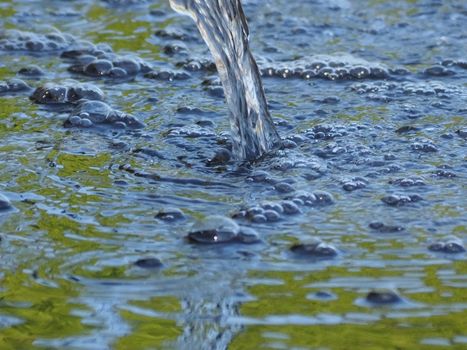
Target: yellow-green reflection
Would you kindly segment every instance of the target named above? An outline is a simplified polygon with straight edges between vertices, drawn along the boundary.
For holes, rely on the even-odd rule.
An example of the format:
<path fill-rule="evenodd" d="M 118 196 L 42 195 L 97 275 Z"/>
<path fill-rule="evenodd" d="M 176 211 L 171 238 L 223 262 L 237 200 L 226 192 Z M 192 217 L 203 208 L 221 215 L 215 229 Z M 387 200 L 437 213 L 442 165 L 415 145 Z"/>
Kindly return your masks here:
<path fill-rule="evenodd" d="M 142 315 L 124 310 L 120 314 L 130 325 L 133 329 L 132 333 L 125 337 L 119 338 L 115 344 L 115 349 L 121 350 L 130 349 L 140 350 L 147 349 L 159 349 L 163 348 L 170 349 L 173 342 L 182 334 L 182 330 L 178 327 L 175 321 L 159 317 L 153 317 Z M 139 301 L 130 303 L 142 309 L 154 311 L 165 314 L 172 314 L 180 311 L 181 307 L 179 302 L 176 298 L 169 296 L 162 296 L 146 301 Z"/>
<path fill-rule="evenodd" d="M 66 153 L 60 153 L 57 158 L 57 164 L 61 166 L 58 175 L 62 177 L 68 177 L 76 179 L 79 179 L 80 183 L 85 186 L 111 187 L 111 180 L 109 177 L 110 171 L 107 169 L 110 162 L 111 155 L 107 153 L 101 153 L 94 155 L 81 155 Z"/>
<path fill-rule="evenodd" d="M 109 43 L 115 52 L 122 51 L 145 51 L 150 52 L 152 58 L 159 58 L 160 48 L 148 41 L 153 34 L 153 23 L 134 19 L 134 13 L 122 11 L 115 17 L 115 9 L 94 5 L 89 10 L 86 15 L 88 19 L 102 21 L 105 17 L 106 27 L 101 30 L 94 32 L 91 39 L 96 42 L 102 42 Z M 159 27 L 166 27 L 171 21 L 167 21 L 164 23 L 160 23 Z"/>
<path fill-rule="evenodd" d="M 446 349 L 461 350 L 465 349 L 465 344 L 453 344 L 449 346 L 421 345 L 422 339 L 433 338 L 442 338 L 450 340 L 457 336 L 465 334 L 465 320 L 467 312 L 463 311 L 445 316 L 433 316 L 429 318 L 407 318 L 402 321 L 397 319 L 386 319 L 367 325 L 356 325 L 352 324 L 304 326 L 285 325 L 277 326 L 249 326 L 235 338 L 229 347 L 229 350 L 262 349 L 271 349 L 273 343 L 281 343 L 287 348 L 312 349 L 330 349 L 334 350 L 349 349 L 393 350 L 400 349 Z M 279 340 L 269 335 L 276 333 L 286 336 Z"/>
<path fill-rule="evenodd" d="M 442 338 L 450 341 L 457 336 L 465 336 L 465 320 L 467 312 L 463 307 L 459 311 L 451 310 L 437 315 L 431 311 L 423 317 L 409 317 L 400 318 L 384 317 L 384 314 L 397 313 L 398 309 L 384 308 L 371 308 L 356 305 L 355 300 L 363 296 L 350 288 L 327 288 L 337 296 L 337 300 L 309 300 L 306 295 L 320 289 L 312 288 L 314 283 L 325 282 L 337 277 L 343 278 L 360 277 L 382 280 L 392 276 L 402 276 L 405 272 L 394 270 L 383 270 L 375 268 L 363 268 L 353 272 L 345 268 L 330 267 L 322 271 L 304 272 L 291 272 L 277 271 L 263 272 L 259 271 L 248 274 L 253 278 L 273 280 L 278 283 L 257 283 L 247 290 L 256 299 L 241 305 L 240 315 L 260 320 L 270 315 L 298 315 L 313 317 L 322 314 L 330 314 L 344 317 L 349 314 L 383 314 L 378 321 L 371 321 L 371 324 L 354 324 L 320 325 L 259 325 L 247 326 L 234 340 L 228 349 L 269 349 L 273 343 L 279 343 L 287 348 L 296 347 L 310 349 L 322 348 L 333 349 L 421 349 L 426 347 L 420 343 L 425 339 Z M 440 266 L 435 265 L 424 268 L 423 281 L 427 287 L 432 287 L 435 292 L 431 293 L 427 292 L 413 293 L 407 296 L 411 302 L 427 306 L 460 303 L 465 303 L 464 288 L 452 286 L 442 282 L 439 276 Z M 454 270 L 456 276 L 465 276 L 467 272 L 467 264 L 463 261 L 455 261 L 448 268 Z M 451 349 L 463 349 L 465 345 L 452 343 Z M 360 288 L 368 288 L 364 284 Z M 436 345 L 429 348 L 436 349 Z"/>
<path fill-rule="evenodd" d="M 92 328 L 81 323 L 81 318 L 72 314 L 73 310 L 85 309 L 82 306 L 69 301 L 80 294 L 78 285 L 72 282 L 63 280 L 53 280 L 57 287 L 47 287 L 32 279 L 31 275 L 21 271 L 27 266 L 20 266 L 16 271 L 5 274 L 1 280 L 0 305 L 0 313 L 11 316 L 21 319 L 22 323 L 0 330 L 0 349 L 33 349 L 33 342 L 39 339 L 57 339 L 65 337 L 87 334 Z M 61 262 L 55 260 L 47 262 L 47 271 L 50 277 L 50 270 L 59 270 L 58 266 Z M 44 270 L 38 269 L 37 274 L 41 277 Z"/>

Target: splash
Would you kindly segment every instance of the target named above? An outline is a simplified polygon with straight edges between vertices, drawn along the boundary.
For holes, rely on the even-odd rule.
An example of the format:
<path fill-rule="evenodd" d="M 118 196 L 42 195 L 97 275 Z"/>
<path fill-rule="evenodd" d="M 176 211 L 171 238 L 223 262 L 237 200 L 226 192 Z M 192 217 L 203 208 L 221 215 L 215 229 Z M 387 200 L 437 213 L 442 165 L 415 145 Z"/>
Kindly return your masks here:
<path fill-rule="evenodd" d="M 259 71 L 255 60 L 249 48 L 248 37 L 248 27 L 240 0 L 169 0 L 172 8 L 181 13 L 189 15 L 195 22 L 215 61 L 218 73 L 222 82 L 229 110 L 234 156 L 240 160 L 254 160 L 281 145 L 281 138 L 275 128 L 269 112 Z"/>

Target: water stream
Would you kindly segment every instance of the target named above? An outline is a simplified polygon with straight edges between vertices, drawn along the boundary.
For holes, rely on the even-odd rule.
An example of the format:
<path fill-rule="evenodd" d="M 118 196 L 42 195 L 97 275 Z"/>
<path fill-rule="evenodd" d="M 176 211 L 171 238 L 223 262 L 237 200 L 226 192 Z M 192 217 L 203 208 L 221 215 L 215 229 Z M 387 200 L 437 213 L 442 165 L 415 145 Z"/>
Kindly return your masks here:
<path fill-rule="evenodd" d="M 189 0 L 170 0 L 171 5 L 174 9 L 193 18 L 214 59 L 224 90 L 229 109 L 233 148 L 233 154 L 238 159 L 254 160 L 275 148 L 279 147 L 281 141 L 270 115 L 259 71 L 255 60 L 249 48 L 248 37 L 249 33 L 246 19 L 240 0 L 224 0 L 220 1 L 212 0 L 205 1 Z"/>

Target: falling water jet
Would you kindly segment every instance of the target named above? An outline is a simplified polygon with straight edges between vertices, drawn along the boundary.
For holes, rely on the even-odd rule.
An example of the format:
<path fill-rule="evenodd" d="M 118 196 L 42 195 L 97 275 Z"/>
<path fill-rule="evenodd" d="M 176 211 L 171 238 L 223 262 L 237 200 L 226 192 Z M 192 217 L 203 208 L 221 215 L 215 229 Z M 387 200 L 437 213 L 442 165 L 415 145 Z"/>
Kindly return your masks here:
<path fill-rule="evenodd" d="M 247 24 L 240 0 L 169 0 L 172 8 L 181 13 L 189 15 L 195 22 L 214 59 L 224 90 L 230 114 L 229 117 L 230 121 L 234 156 L 240 160 L 255 160 L 272 150 L 278 148 L 281 144 L 280 136 L 276 130 L 269 112 L 265 95 L 257 64 L 249 49 Z"/>

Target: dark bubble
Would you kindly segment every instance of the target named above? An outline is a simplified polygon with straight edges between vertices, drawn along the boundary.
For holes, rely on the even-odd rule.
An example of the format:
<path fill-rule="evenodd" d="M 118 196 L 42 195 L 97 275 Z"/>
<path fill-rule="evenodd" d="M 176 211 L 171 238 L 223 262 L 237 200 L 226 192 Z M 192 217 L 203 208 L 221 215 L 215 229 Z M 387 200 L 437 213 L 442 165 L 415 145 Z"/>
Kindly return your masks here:
<path fill-rule="evenodd" d="M 25 47 L 27 50 L 34 51 L 40 51 L 44 49 L 45 45 L 44 43 L 38 40 L 29 40 L 25 42 Z"/>
<path fill-rule="evenodd" d="M 178 40 L 185 41 L 189 41 L 194 39 L 194 37 L 190 36 L 187 34 L 180 31 L 163 29 L 160 29 L 155 31 L 155 36 L 164 39 Z"/>
<path fill-rule="evenodd" d="M 386 305 L 399 303 L 403 301 L 403 300 L 396 291 L 389 289 L 376 289 L 378 290 L 373 290 L 368 293 L 366 297 L 366 300 L 371 303 L 377 305 Z"/>
<path fill-rule="evenodd" d="M 101 101 L 80 100 L 78 104 L 72 112 L 71 116 L 66 120 L 64 126 L 69 127 L 74 126 L 89 127 L 95 124 L 102 124 L 111 126 L 117 128 L 127 128 L 137 129 L 145 127 L 145 124 L 133 116 L 117 110 L 113 109 L 105 103 Z M 81 120 L 80 122 L 76 117 L 77 115 Z"/>
<path fill-rule="evenodd" d="M 157 258 L 141 258 L 143 259 L 139 259 L 133 263 L 135 264 L 133 265 L 146 269 L 152 269 L 159 268 L 163 266 L 162 262 Z"/>
<path fill-rule="evenodd" d="M 322 68 L 318 71 L 317 75 L 321 78 L 329 80 L 335 80 L 339 77 L 335 74 L 335 70 L 334 69 L 329 67 L 324 67 L 326 68 Z"/>
<path fill-rule="evenodd" d="M 281 218 L 280 214 L 276 211 L 274 210 L 265 210 L 263 214 L 263 215 L 269 223 L 270 222 L 275 222 L 280 220 Z"/>
<path fill-rule="evenodd" d="M 429 245 L 428 248 L 430 251 L 443 253 L 452 254 L 462 253 L 466 251 L 463 241 L 459 238 L 454 236 L 450 236 L 443 239 L 434 242 Z"/>
<path fill-rule="evenodd" d="M 184 53 L 187 51 L 186 47 L 181 45 L 175 44 L 168 44 L 163 47 L 163 52 L 166 54 L 171 56 L 177 54 Z"/>
<path fill-rule="evenodd" d="M 251 217 L 251 221 L 255 223 L 266 223 L 268 220 L 265 215 L 261 214 L 256 214 Z"/>
<path fill-rule="evenodd" d="M 438 66 L 433 66 L 428 68 L 424 70 L 424 74 L 430 76 L 435 76 L 437 77 L 454 75 L 455 73 L 454 71 L 447 69 L 444 67 L 440 65 Z"/>
<path fill-rule="evenodd" d="M 248 181 L 260 183 L 275 183 L 275 181 L 271 175 L 268 172 L 259 170 L 254 172 L 246 178 Z"/>
<path fill-rule="evenodd" d="M 383 201 L 383 202 L 391 206 L 395 206 L 397 207 L 405 205 L 409 203 L 412 203 L 417 202 L 422 200 L 422 197 L 416 194 L 412 195 L 396 195 L 392 195 L 386 196 L 380 199 Z"/>
<path fill-rule="evenodd" d="M 426 185 L 425 184 L 424 179 L 419 177 L 412 177 L 408 178 L 400 178 L 392 180 L 389 181 L 389 184 L 397 185 L 403 187 L 422 186 Z"/>
<path fill-rule="evenodd" d="M 451 171 L 441 169 L 433 172 L 433 177 L 441 178 L 445 178 L 450 179 L 457 177 L 456 173 L 455 173 Z"/>
<path fill-rule="evenodd" d="M 16 92 L 30 90 L 31 88 L 27 83 L 20 79 L 14 78 L 7 80 L 7 83 L 10 90 L 11 91 Z"/>
<path fill-rule="evenodd" d="M 456 134 L 462 138 L 467 139 L 467 128 L 464 128 L 456 130 Z"/>
<path fill-rule="evenodd" d="M 250 218 L 251 218 L 256 215 L 262 215 L 264 213 L 264 209 L 258 206 L 254 206 L 256 207 L 251 207 L 246 210 L 246 216 Z"/>
<path fill-rule="evenodd" d="M 11 202 L 10 201 L 7 197 L 0 193 L 0 210 L 6 210 L 12 208 Z"/>
<path fill-rule="evenodd" d="M 176 208 L 168 208 L 160 211 L 155 215 L 155 218 L 163 221 L 167 221 L 171 222 L 172 221 L 177 221 L 185 219 L 185 215 L 184 214 L 180 209 Z"/>
<path fill-rule="evenodd" d="M 239 243 L 248 244 L 252 244 L 261 242 L 261 240 L 259 237 L 258 233 L 253 229 L 248 227 L 242 226 L 241 225 L 237 240 Z"/>
<path fill-rule="evenodd" d="M 42 104 L 59 104 L 68 102 L 67 97 L 68 87 L 51 84 L 47 84 L 42 87 L 37 88 L 30 97 L 32 101 Z"/>
<path fill-rule="evenodd" d="M 395 132 L 399 134 L 411 132 L 419 131 L 420 129 L 411 125 L 405 125 L 407 126 L 403 126 L 397 129 Z"/>
<path fill-rule="evenodd" d="M 303 79 L 308 80 L 313 78 L 317 76 L 317 75 L 316 71 L 312 70 L 305 70 L 301 72 L 300 77 Z"/>
<path fill-rule="evenodd" d="M 129 75 L 127 73 L 124 69 L 117 67 L 113 67 L 115 68 L 111 68 L 108 72 L 108 76 L 112 78 L 125 78 Z"/>
<path fill-rule="evenodd" d="M 421 152 L 427 153 L 438 152 L 438 149 L 434 144 L 426 142 L 422 143 L 423 142 L 416 142 L 411 145 L 411 148 L 416 151 Z"/>
<path fill-rule="evenodd" d="M 370 74 L 370 70 L 365 67 L 359 66 L 352 68 L 349 70 L 349 74 L 353 77 L 359 79 L 364 79 L 368 78 Z"/>
<path fill-rule="evenodd" d="M 212 166 L 218 165 L 222 165 L 228 163 L 232 158 L 232 153 L 227 149 L 223 148 L 218 150 L 217 150 L 215 154 L 212 158 L 208 160 L 207 165 Z"/>
<path fill-rule="evenodd" d="M 380 233 L 394 233 L 403 231 L 405 229 L 401 226 L 395 225 L 387 225 L 381 222 L 373 222 L 369 224 L 369 226 L 370 228 Z"/>
<path fill-rule="evenodd" d="M 193 243 L 206 244 L 215 244 L 230 243 L 236 241 L 241 228 L 232 220 L 228 218 L 220 216 L 209 216 L 195 223 L 191 229 L 187 236 L 188 240 Z"/>
<path fill-rule="evenodd" d="M 338 250 L 331 245 L 325 243 L 318 239 L 315 239 L 309 242 L 295 244 L 290 248 L 291 252 L 301 257 L 316 258 L 332 258 L 338 255 Z"/>
<path fill-rule="evenodd" d="M 315 299 L 323 300 L 327 300 L 336 299 L 337 297 L 333 293 L 325 291 L 320 291 L 308 296 L 308 298 Z"/>
<path fill-rule="evenodd" d="M 92 62 L 85 66 L 83 72 L 87 75 L 95 77 L 106 76 L 113 67 L 113 63 L 108 60 L 103 59 L 99 59 Z"/>
<path fill-rule="evenodd" d="M 388 71 L 386 69 L 378 67 L 371 67 L 370 72 L 370 77 L 373 79 L 385 79 L 389 77 Z"/>
<path fill-rule="evenodd" d="M 334 199 L 332 195 L 329 193 L 325 191 L 319 190 L 312 192 L 316 199 L 314 203 L 312 204 L 316 205 L 320 205 L 324 206 L 326 205 L 330 205 L 334 203 Z"/>
<path fill-rule="evenodd" d="M 262 209 L 263 209 L 266 211 L 272 210 L 279 214 L 281 214 L 285 211 L 280 203 L 270 202 L 266 202 L 261 205 Z"/>
<path fill-rule="evenodd" d="M 37 88 L 32 95 L 30 99 L 37 103 L 47 104 L 68 103 L 74 103 L 84 99 L 100 101 L 104 99 L 104 94 L 97 86 L 87 83 L 80 83 L 70 80 L 61 84 L 55 83 L 48 83 L 43 86 Z"/>
<path fill-rule="evenodd" d="M 345 191 L 351 192 L 356 190 L 365 188 L 367 186 L 368 182 L 366 179 L 360 177 L 356 177 L 349 181 L 346 181 L 342 186 Z"/>
<path fill-rule="evenodd" d="M 295 190 L 292 185 L 289 184 L 285 182 L 275 183 L 274 188 L 275 190 L 280 193 L 287 193 L 294 192 Z"/>
<path fill-rule="evenodd" d="M 120 57 L 112 61 L 114 67 L 123 68 L 121 69 L 125 70 L 128 75 L 135 75 L 140 72 L 141 67 L 139 63 L 135 60 L 131 58 L 125 57 Z"/>
<path fill-rule="evenodd" d="M 285 214 L 292 215 L 296 214 L 301 213 L 301 211 L 299 207 L 293 201 L 289 200 L 286 200 L 281 202 L 281 205 Z"/>
<path fill-rule="evenodd" d="M 20 74 L 26 76 L 33 77 L 37 77 L 41 76 L 45 74 L 43 70 L 39 66 L 35 65 L 29 65 L 26 67 L 22 68 L 17 72 Z"/>
<path fill-rule="evenodd" d="M 97 86 L 87 83 L 70 83 L 67 93 L 67 98 L 69 102 L 76 102 L 83 99 L 100 101 L 104 99 L 104 94 Z"/>

